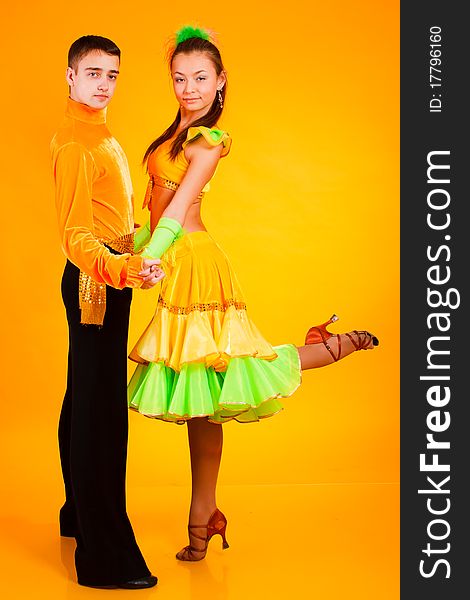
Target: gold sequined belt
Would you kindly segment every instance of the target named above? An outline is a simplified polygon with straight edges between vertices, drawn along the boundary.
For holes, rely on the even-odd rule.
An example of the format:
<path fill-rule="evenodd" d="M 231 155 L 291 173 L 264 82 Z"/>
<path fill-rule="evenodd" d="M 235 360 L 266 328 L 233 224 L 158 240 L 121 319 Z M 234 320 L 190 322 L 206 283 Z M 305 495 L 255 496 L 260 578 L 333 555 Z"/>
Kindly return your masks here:
<path fill-rule="evenodd" d="M 81 323 L 86 324 L 103 325 L 106 308 L 106 284 L 94 281 L 92 277 L 80 270 L 79 279 L 79 304 L 81 312 Z M 129 253 L 134 254 L 134 234 L 130 233 L 119 237 L 113 240 L 106 238 L 99 238 L 98 241 L 120 254 Z"/>
<path fill-rule="evenodd" d="M 173 191 L 177 190 L 180 184 L 162 177 L 151 174 L 144 199 L 143 208 L 147 207 L 149 204 L 152 196 L 153 190 L 155 186 L 165 188 Z M 202 200 L 204 196 L 204 192 L 200 192 L 197 198 Z"/>

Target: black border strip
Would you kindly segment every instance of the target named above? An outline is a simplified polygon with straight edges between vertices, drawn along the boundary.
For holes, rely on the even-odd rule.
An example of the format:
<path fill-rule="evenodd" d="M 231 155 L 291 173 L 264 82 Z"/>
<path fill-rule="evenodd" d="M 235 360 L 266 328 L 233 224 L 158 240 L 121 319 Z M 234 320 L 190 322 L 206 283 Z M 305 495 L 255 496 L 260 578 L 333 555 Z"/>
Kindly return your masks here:
<path fill-rule="evenodd" d="M 470 167 L 468 102 L 464 90 L 468 85 L 468 66 L 465 57 L 469 26 L 465 21 L 463 13 L 465 3 L 428 1 L 402 2 L 401 9 L 401 598 L 405 600 L 461 599 L 469 594 L 467 580 L 470 576 L 469 523 L 470 504 L 466 490 L 470 476 L 470 395 L 465 374 L 470 371 L 470 334 L 466 311 L 470 273 L 470 233 L 465 214 L 470 195 L 465 186 Z M 434 461 L 450 467 L 448 472 L 443 465 L 431 472 L 419 467 L 422 454 L 427 465 Z M 442 442 L 442 447 L 426 448 L 431 433 L 433 442 Z M 442 65 L 431 64 L 431 58 L 437 58 L 439 48 Z M 439 28 L 441 32 L 440 47 L 436 36 Z M 441 72 L 429 70 L 431 66 L 441 68 Z M 427 171 L 431 163 L 438 166 Z M 441 79 L 430 79 L 430 73 Z"/>

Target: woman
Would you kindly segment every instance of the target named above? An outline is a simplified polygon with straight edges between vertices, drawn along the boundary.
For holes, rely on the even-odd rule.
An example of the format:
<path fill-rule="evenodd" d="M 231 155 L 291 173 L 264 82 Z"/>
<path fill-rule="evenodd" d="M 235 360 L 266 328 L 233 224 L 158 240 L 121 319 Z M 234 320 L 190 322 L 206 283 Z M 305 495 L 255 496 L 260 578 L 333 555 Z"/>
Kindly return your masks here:
<path fill-rule="evenodd" d="M 204 559 L 210 538 L 216 533 L 222 535 L 224 547 L 228 547 L 225 537 L 226 519 L 216 505 L 216 485 L 222 450 L 222 423 L 232 419 L 242 422 L 256 421 L 279 412 L 283 407 L 277 398 L 290 396 L 299 385 L 301 370 L 323 366 L 346 356 L 356 350 L 373 348 L 378 342 L 370 333 L 356 331 L 339 335 L 331 335 L 325 327 L 337 317 L 320 326 L 311 328 L 307 334 L 306 345 L 299 348 L 289 344 L 273 348 L 262 336 L 247 316 L 246 307 L 239 285 L 226 257 L 205 229 L 200 212 L 202 199 L 220 159 L 228 154 L 232 140 L 227 133 L 216 128 L 225 101 L 227 78 L 219 52 L 206 31 L 186 26 L 176 34 L 176 42 L 169 55 L 169 64 L 179 109 L 175 120 L 166 131 L 149 146 L 144 157 L 151 178 L 145 199 L 151 211 L 150 227 L 153 232 L 152 238 L 143 248 L 142 255 L 161 259 L 165 274 L 155 315 L 129 356 L 139 364 L 129 384 L 129 407 L 147 416 L 178 423 L 187 423 L 191 457 L 192 497 L 189 518 L 189 544 L 177 554 L 177 559 L 191 561 Z M 144 228 L 136 233 L 136 251 L 140 249 L 149 238 Z"/>

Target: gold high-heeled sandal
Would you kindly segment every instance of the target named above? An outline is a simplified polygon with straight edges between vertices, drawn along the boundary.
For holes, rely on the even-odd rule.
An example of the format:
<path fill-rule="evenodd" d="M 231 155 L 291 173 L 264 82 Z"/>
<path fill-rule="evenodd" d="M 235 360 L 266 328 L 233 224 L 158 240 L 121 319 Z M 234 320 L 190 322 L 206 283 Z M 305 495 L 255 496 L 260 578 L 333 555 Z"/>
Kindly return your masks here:
<path fill-rule="evenodd" d="M 218 534 L 222 537 L 222 548 L 225 549 L 229 547 L 225 536 L 227 523 L 227 519 L 217 507 L 210 517 L 206 525 L 194 525 L 188 524 L 188 533 L 191 541 L 191 537 L 201 540 L 205 542 L 204 548 L 200 549 L 196 548 L 190 544 L 185 547 L 176 554 L 176 559 L 184 561 L 197 561 L 201 560 L 205 557 L 210 539 L 215 535 Z M 206 529 L 207 532 L 205 538 L 191 531 L 198 528 Z"/>

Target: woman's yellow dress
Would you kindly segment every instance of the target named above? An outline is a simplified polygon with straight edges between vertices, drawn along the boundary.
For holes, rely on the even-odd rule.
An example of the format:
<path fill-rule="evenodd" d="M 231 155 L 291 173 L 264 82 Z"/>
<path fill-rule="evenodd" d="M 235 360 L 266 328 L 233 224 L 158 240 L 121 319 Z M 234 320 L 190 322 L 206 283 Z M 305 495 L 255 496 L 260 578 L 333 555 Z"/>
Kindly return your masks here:
<path fill-rule="evenodd" d="M 290 396 L 300 384 L 301 376 L 299 355 L 295 346 L 289 344 L 273 347 L 266 341 L 248 316 L 245 300 L 234 272 L 224 252 L 206 231 L 195 231 L 178 238 L 161 258 L 166 276 L 163 280 L 155 314 L 130 354 L 130 358 L 139 363 L 128 386 L 129 407 L 149 417 L 179 423 L 195 417 L 205 417 L 212 422 L 221 423 L 234 419 L 240 422 L 252 422 L 279 412 L 283 408 L 279 398 Z M 168 158 L 168 147 L 164 142 L 149 159 L 150 195 L 153 184 L 176 189 L 188 166 L 182 151 L 174 162 Z M 228 153 L 231 140 L 227 133 L 214 128 L 196 127 L 189 129 L 185 144 L 202 135 L 210 144 L 224 144 L 223 157 Z M 209 189 L 208 183 L 202 192 Z"/>

